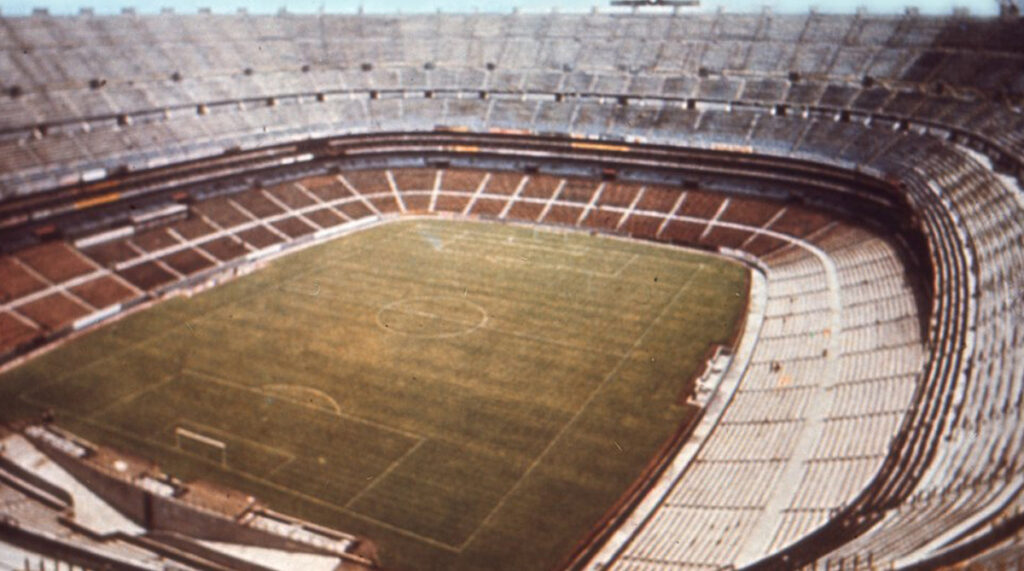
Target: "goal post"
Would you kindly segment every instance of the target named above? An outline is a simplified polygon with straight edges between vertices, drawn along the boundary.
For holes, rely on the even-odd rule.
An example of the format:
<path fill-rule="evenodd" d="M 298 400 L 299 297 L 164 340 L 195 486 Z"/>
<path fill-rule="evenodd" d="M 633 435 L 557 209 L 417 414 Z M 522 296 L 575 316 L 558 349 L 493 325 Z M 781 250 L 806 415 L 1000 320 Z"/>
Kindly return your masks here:
<path fill-rule="evenodd" d="M 217 460 L 223 466 L 227 466 L 226 457 L 226 443 L 215 438 L 178 426 L 174 430 L 175 438 L 175 447 L 180 450 L 200 456 Z"/>

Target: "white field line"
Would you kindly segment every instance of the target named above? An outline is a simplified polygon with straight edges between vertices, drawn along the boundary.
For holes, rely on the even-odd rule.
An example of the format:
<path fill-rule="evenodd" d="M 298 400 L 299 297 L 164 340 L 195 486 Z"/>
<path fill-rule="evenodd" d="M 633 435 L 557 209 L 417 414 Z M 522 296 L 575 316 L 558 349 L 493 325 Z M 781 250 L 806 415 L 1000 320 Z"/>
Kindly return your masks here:
<path fill-rule="evenodd" d="M 634 261 L 638 259 L 639 255 L 638 253 L 634 253 L 624 264 L 617 269 L 612 276 L 613 277 L 617 278 L 621 277 L 626 268 L 631 265 Z"/>
<path fill-rule="evenodd" d="M 288 383 L 275 383 L 271 384 L 260 385 L 260 390 L 268 396 L 276 396 L 290 402 L 304 400 L 300 397 L 296 398 L 289 397 L 287 391 L 311 394 L 324 400 L 330 404 L 332 410 L 336 415 L 341 416 L 342 412 L 341 406 L 334 398 L 322 391 L 308 386 Z M 280 397 L 283 390 L 284 396 Z M 275 393 L 274 391 L 280 391 Z"/>
<path fill-rule="evenodd" d="M 392 462 L 368 484 L 364 487 L 344 504 L 344 509 L 352 509 L 351 506 L 370 490 L 383 480 L 407 458 L 415 452 L 427 439 L 423 438 L 414 444 L 400 456 Z"/>
<path fill-rule="evenodd" d="M 109 410 L 127 402 L 131 401 L 147 393 L 163 387 L 176 379 L 176 375 L 170 374 L 156 383 L 147 385 L 136 390 L 128 393 L 90 412 L 87 417 L 91 419 L 97 418 Z"/>
<path fill-rule="evenodd" d="M 266 473 L 264 477 L 269 479 L 282 469 L 294 462 L 298 458 L 294 456 L 288 458 L 283 462 Z"/>
<path fill-rule="evenodd" d="M 445 321 L 451 321 L 457 323 L 460 321 L 446 318 L 436 314 L 412 309 L 398 308 L 398 309 L 391 310 L 397 313 L 403 313 L 407 314 L 426 318 L 431 319 L 439 319 Z"/>

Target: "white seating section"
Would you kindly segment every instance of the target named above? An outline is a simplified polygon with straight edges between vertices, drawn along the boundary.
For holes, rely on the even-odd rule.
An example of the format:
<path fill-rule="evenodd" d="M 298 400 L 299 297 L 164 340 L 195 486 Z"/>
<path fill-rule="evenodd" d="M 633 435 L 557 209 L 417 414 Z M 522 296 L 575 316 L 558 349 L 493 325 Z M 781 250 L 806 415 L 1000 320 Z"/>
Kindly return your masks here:
<path fill-rule="evenodd" d="M 721 421 L 689 469 L 679 479 L 661 504 L 623 550 L 614 568 L 630 569 L 711 568 L 780 550 L 825 522 L 833 511 L 858 493 L 876 474 L 913 395 L 922 362 L 920 328 L 912 290 L 899 255 L 893 247 L 868 231 L 837 225 L 816 241 L 825 258 L 795 247 L 767 256 L 769 290 L 765 321 L 747 372 Z M 875 313 L 869 322 L 845 319 L 846 314 L 881 305 L 897 308 L 887 313 Z M 887 391 L 884 398 L 856 399 L 874 392 L 879 386 Z M 828 271 L 838 276 L 839 290 L 829 291 Z M 770 506 L 787 489 L 794 490 L 782 506 Z M 759 534 L 766 534 L 759 553 L 749 553 Z M 835 317 L 844 325 L 840 330 L 830 330 Z M 839 297 L 838 315 L 831 305 L 831 297 Z M 828 401 L 829 407 L 815 412 L 815 404 Z M 854 287 L 867 282 L 873 287 Z"/>

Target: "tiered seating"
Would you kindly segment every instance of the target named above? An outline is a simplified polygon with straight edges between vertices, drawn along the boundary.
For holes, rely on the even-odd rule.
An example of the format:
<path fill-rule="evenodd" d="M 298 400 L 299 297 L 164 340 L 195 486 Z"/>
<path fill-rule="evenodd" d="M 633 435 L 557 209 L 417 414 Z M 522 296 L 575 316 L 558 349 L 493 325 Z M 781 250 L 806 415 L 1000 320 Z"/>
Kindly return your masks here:
<path fill-rule="evenodd" d="M 58 333 L 73 326 L 76 320 L 136 297 L 137 291 L 66 244 L 59 242 L 51 242 L 16 252 L 13 256 L 0 258 L 0 315 L 4 325 L 0 340 L 0 355 L 8 354 L 38 337 Z"/>
<path fill-rule="evenodd" d="M 831 512 L 866 486 L 887 454 L 889 442 L 911 400 L 920 363 L 919 326 L 890 330 L 882 342 L 847 354 L 846 347 L 861 334 L 857 328 L 837 327 L 848 310 L 845 284 L 864 279 L 863 266 L 874 261 L 880 273 L 893 276 L 892 288 L 879 288 L 872 300 L 895 296 L 910 300 L 912 326 L 916 320 L 912 294 L 895 249 L 868 233 L 845 226 L 826 235 L 819 243 L 828 257 L 824 262 L 802 247 L 786 249 L 764 258 L 770 272 L 768 300 L 761 334 L 744 377 L 715 430 L 686 472 L 676 481 L 664 501 L 622 551 L 618 561 L 625 567 L 712 567 L 719 561 L 755 560 L 760 556 L 780 549 L 827 520 Z M 853 402 L 840 397 L 880 379 L 892 385 L 888 398 Z M 733 509 L 734 527 L 719 530 L 714 514 Z M 899 348 L 902 356 L 895 366 L 888 343 Z M 685 549 L 674 545 L 673 539 L 689 538 Z M 837 276 L 838 288 L 830 289 L 829 272 Z M 860 328 L 874 331 L 875 323 Z M 857 366 L 849 366 L 849 359 L 857 359 Z M 851 304 L 869 303 L 864 298 Z"/>
<path fill-rule="evenodd" d="M 157 293 L 178 283 L 217 271 L 248 254 L 294 243 L 352 220 L 410 212 L 442 212 L 628 232 L 640 237 L 707 246 L 727 245 L 738 247 L 722 232 L 735 232 L 752 239 L 756 228 L 766 228 L 785 217 L 785 208 L 751 199 L 721 196 L 652 185 L 640 186 L 550 176 L 463 170 L 397 169 L 378 171 L 347 171 L 204 200 L 192 205 L 190 218 L 123 237 L 82 246 L 79 254 L 58 243 L 39 249 L 21 251 L 4 266 L 7 303 L 11 310 L 6 336 L 12 349 L 48 330 L 57 330 L 85 314 L 137 297 L 141 292 Z M 678 228 L 689 224 L 695 232 L 685 236 Z M 58 311 L 63 318 L 41 313 Z"/>
<path fill-rule="evenodd" d="M 297 16 L 275 17 L 192 15 L 5 18 L 0 53 L 0 198 L 36 192 L 124 166 L 136 169 L 250 147 L 365 130 L 432 130 L 437 125 L 585 134 L 788 156 L 835 164 L 901 183 L 927 240 L 932 272 L 930 322 L 923 328 L 903 264 L 892 245 L 804 206 L 653 185 L 575 181 L 549 175 L 446 170 L 347 171 L 197 203 L 184 223 L 79 249 L 58 244 L 0 259 L 0 354 L 24 347 L 109 307 L 227 267 L 241 258 L 308 239 L 349 221 L 407 213 L 442 212 L 600 229 L 677 243 L 742 250 L 764 260 L 772 278 L 759 352 L 723 419 L 721 448 L 708 448 L 679 481 L 698 490 L 719 474 L 742 489 L 756 478 L 737 457 L 751 453 L 776 491 L 736 498 L 719 489 L 703 504 L 681 492 L 665 505 L 657 527 L 679 535 L 639 535 L 619 564 L 624 567 L 686 562 L 720 566 L 785 549 L 788 556 L 813 557 L 814 528 L 858 521 L 865 533 L 833 556 L 905 562 L 928 561 L 984 537 L 986 524 L 999 520 L 1020 477 L 1021 345 L 1022 212 L 1019 192 L 944 140 L 967 141 L 1020 178 L 1024 172 L 1024 120 L 1011 103 L 1020 98 L 1024 55 L 1016 47 L 1020 21 L 869 16 L 688 14 L 672 18 L 598 14 L 440 17 Z M 799 447 L 787 439 L 823 434 L 820 446 Z M 400 97 L 373 98 L 390 89 L 404 89 Z M 763 450 L 747 446 L 767 437 Z M 857 434 L 864 448 L 848 447 Z"/>
<path fill-rule="evenodd" d="M 0 125 L 30 133 L 40 122 L 68 124 L 68 130 L 60 135 L 54 127 L 39 131 L 46 141 L 29 139 L 5 152 L 4 188 L 41 190 L 88 168 L 146 164 L 143 157 L 169 144 L 187 143 L 186 156 L 205 156 L 235 145 L 240 134 L 261 143 L 346 130 L 373 118 L 345 119 L 350 110 L 360 116 L 363 105 L 314 97 L 319 92 L 350 89 L 490 89 L 685 97 L 727 102 L 739 99 L 873 111 L 900 112 L 911 118 L 946 123 L 979 133 L 1019 157 L 1023 142 L 1012 135 L 1021 118 L 998 106 L 984 105 L 967 91 L 939 96 L 948 103 L 941 114 L 918 100 L 938 101 L 927 87 L 936 82 L 998 92 L 1018 90 L 1012 74 L 1021 68 L 1021 56 L 993 50 L 931 20 L 821 16 L 809 17 L 689 15 L 685 20 L 596 15 L 566 19 L 567 29 L 551 27 L 547 18 L 517 15 L 514 28 L 492 15 L 473 16 L 444 40 L 412 19 L 383 20 L 370 17 L 257 18 L 254 25 L 236 17 L 202 15 L 56 19 L 45 16 L 9 20 L 12 31 L 4 77 L 18 95 L 3 102 Z M 603 133 L 608 114 L 588 105 L 529 109 L 472 100 L 445 100 L 441 113 L 428 113 L 416 99 L 376 101 L 386 117 L 397 116 L 408 127 L 431 128 L 438 118 L 478 128 L 497 126 Z M 162 123 L 165 111 L 186 123 L 167 126 L 173 137 L 158 133 L 150 146 L 138 147 L 136 132 L 153 130 L 140 119 L 125 124 L 113 118 L 137 113 Z M 734 109 L 709 115 L 703 129 L 743 138 L 750 123 Z M 625 74 L 623 64 L 598 57 L 610 42 L 635 55 L 637 69 L 655 71 Z M 957 23 L 998 38 L 1014 37 L 1011 23 L 970 21 Z M 924 49 L 934 38 L 958 38 L 956 55 Z M 665 38 L 640 49 L 616 30 L 625 26 L 646 38 Z M 206 35 L 202 30 L 228 26 L 231 36 L 221 42 L 222 33 Z M 105 57 L 100 45 L 117 46 L 118 58 Z M 336 62 L 343 70 L 311 65 L 314 60 Z M 197 118 L 196 110 L 223 103 L 215 112 Z M 305 92 L 301 106 L 280 98 Z M 469 36 L 475 29 L 495 29 L 495 36 Z M 476 58 L 458 51 L 480 44 Z M 585 25 L 586 34 L 565 35 L 577 25 Z M 140 36 L 151 49 L 134 49 Z M 397 34 L 406 41 L 380 42 Z M 81 118 L 90 118 L 89 129 L 81 129 Z M 337 30 L 337 36 L 323 36 L 323 29 Z M 893 81 L 893 85 L 874 85 L 876 80 Z M 421 53 L 437 55 L 423 63 Z M 195 144 L 213 138 L 220 144 Z M 334 104 L 348 109 L 337 114 Z"/>
<path fill-rule="evenodd" d="M 1006 495 L 1016 489 L 1020 476 L 1020 416 L 1021 340 L 1016 331 L 1021 309 L 1011 302 L 1017 285 L 1011 277 L 1021 262 L 1020 256 L 985 237 L 991 231 L 1015 241 L 1024 233 L 1018 222 L 1020 203 L 1009 197 L 996 181 L 976 164 L 947 153 L 935 152 L 920 165 L 938 189 L 954 198 L 950 203 L 971 235 L 977 237 L 974 250 L 978 297 L 973 353 L 963 393 L 955 397 L 952 414 L 942 422 L 947 425 L 946 435 L 936 449 L 936 455 L 903 509 L 890 514 L 879 526 L 833 555 L 836 560 L 870 552 L 874 558 L 906 562 L 941 561 L 943 554 L 978 538 L 980 530 L 966 533 L 981 522 L 996 521 L 1005 510 Z M 987 203 L 999 213 L 998 221 L 985 212 Z"/>

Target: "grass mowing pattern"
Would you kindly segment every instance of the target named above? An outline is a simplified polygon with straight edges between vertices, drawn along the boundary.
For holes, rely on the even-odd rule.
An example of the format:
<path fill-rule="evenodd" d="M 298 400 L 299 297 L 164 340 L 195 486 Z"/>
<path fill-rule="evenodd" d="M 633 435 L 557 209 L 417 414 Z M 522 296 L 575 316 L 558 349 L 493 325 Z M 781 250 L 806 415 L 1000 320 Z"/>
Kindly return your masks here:
<path fill-rule="evenodd" d="M 695 412 L 677 401 L 710 343 L 729 340 L 745 307 L 746 269 L 716 257 L 605 238 L 491 224 L 418 220 L 386 224 L 279 259 L 261 271 L 188 299 L 176 298 L 110 325 L 25 364 L 0 378 L 0 414 L 7 420 L 52 406 L 61 424 L 95 441 L 153 458 L 178 477 L 210 479 L 251 492 L 277 509 L 377 540 L 386 566 L 403 569 L 540 569 L 555 566 L 640 473 L 660 444 Z M 175 448 L 176 426 L 226 442 L 226 469 L 216 455 L 194 443 Z"/>

